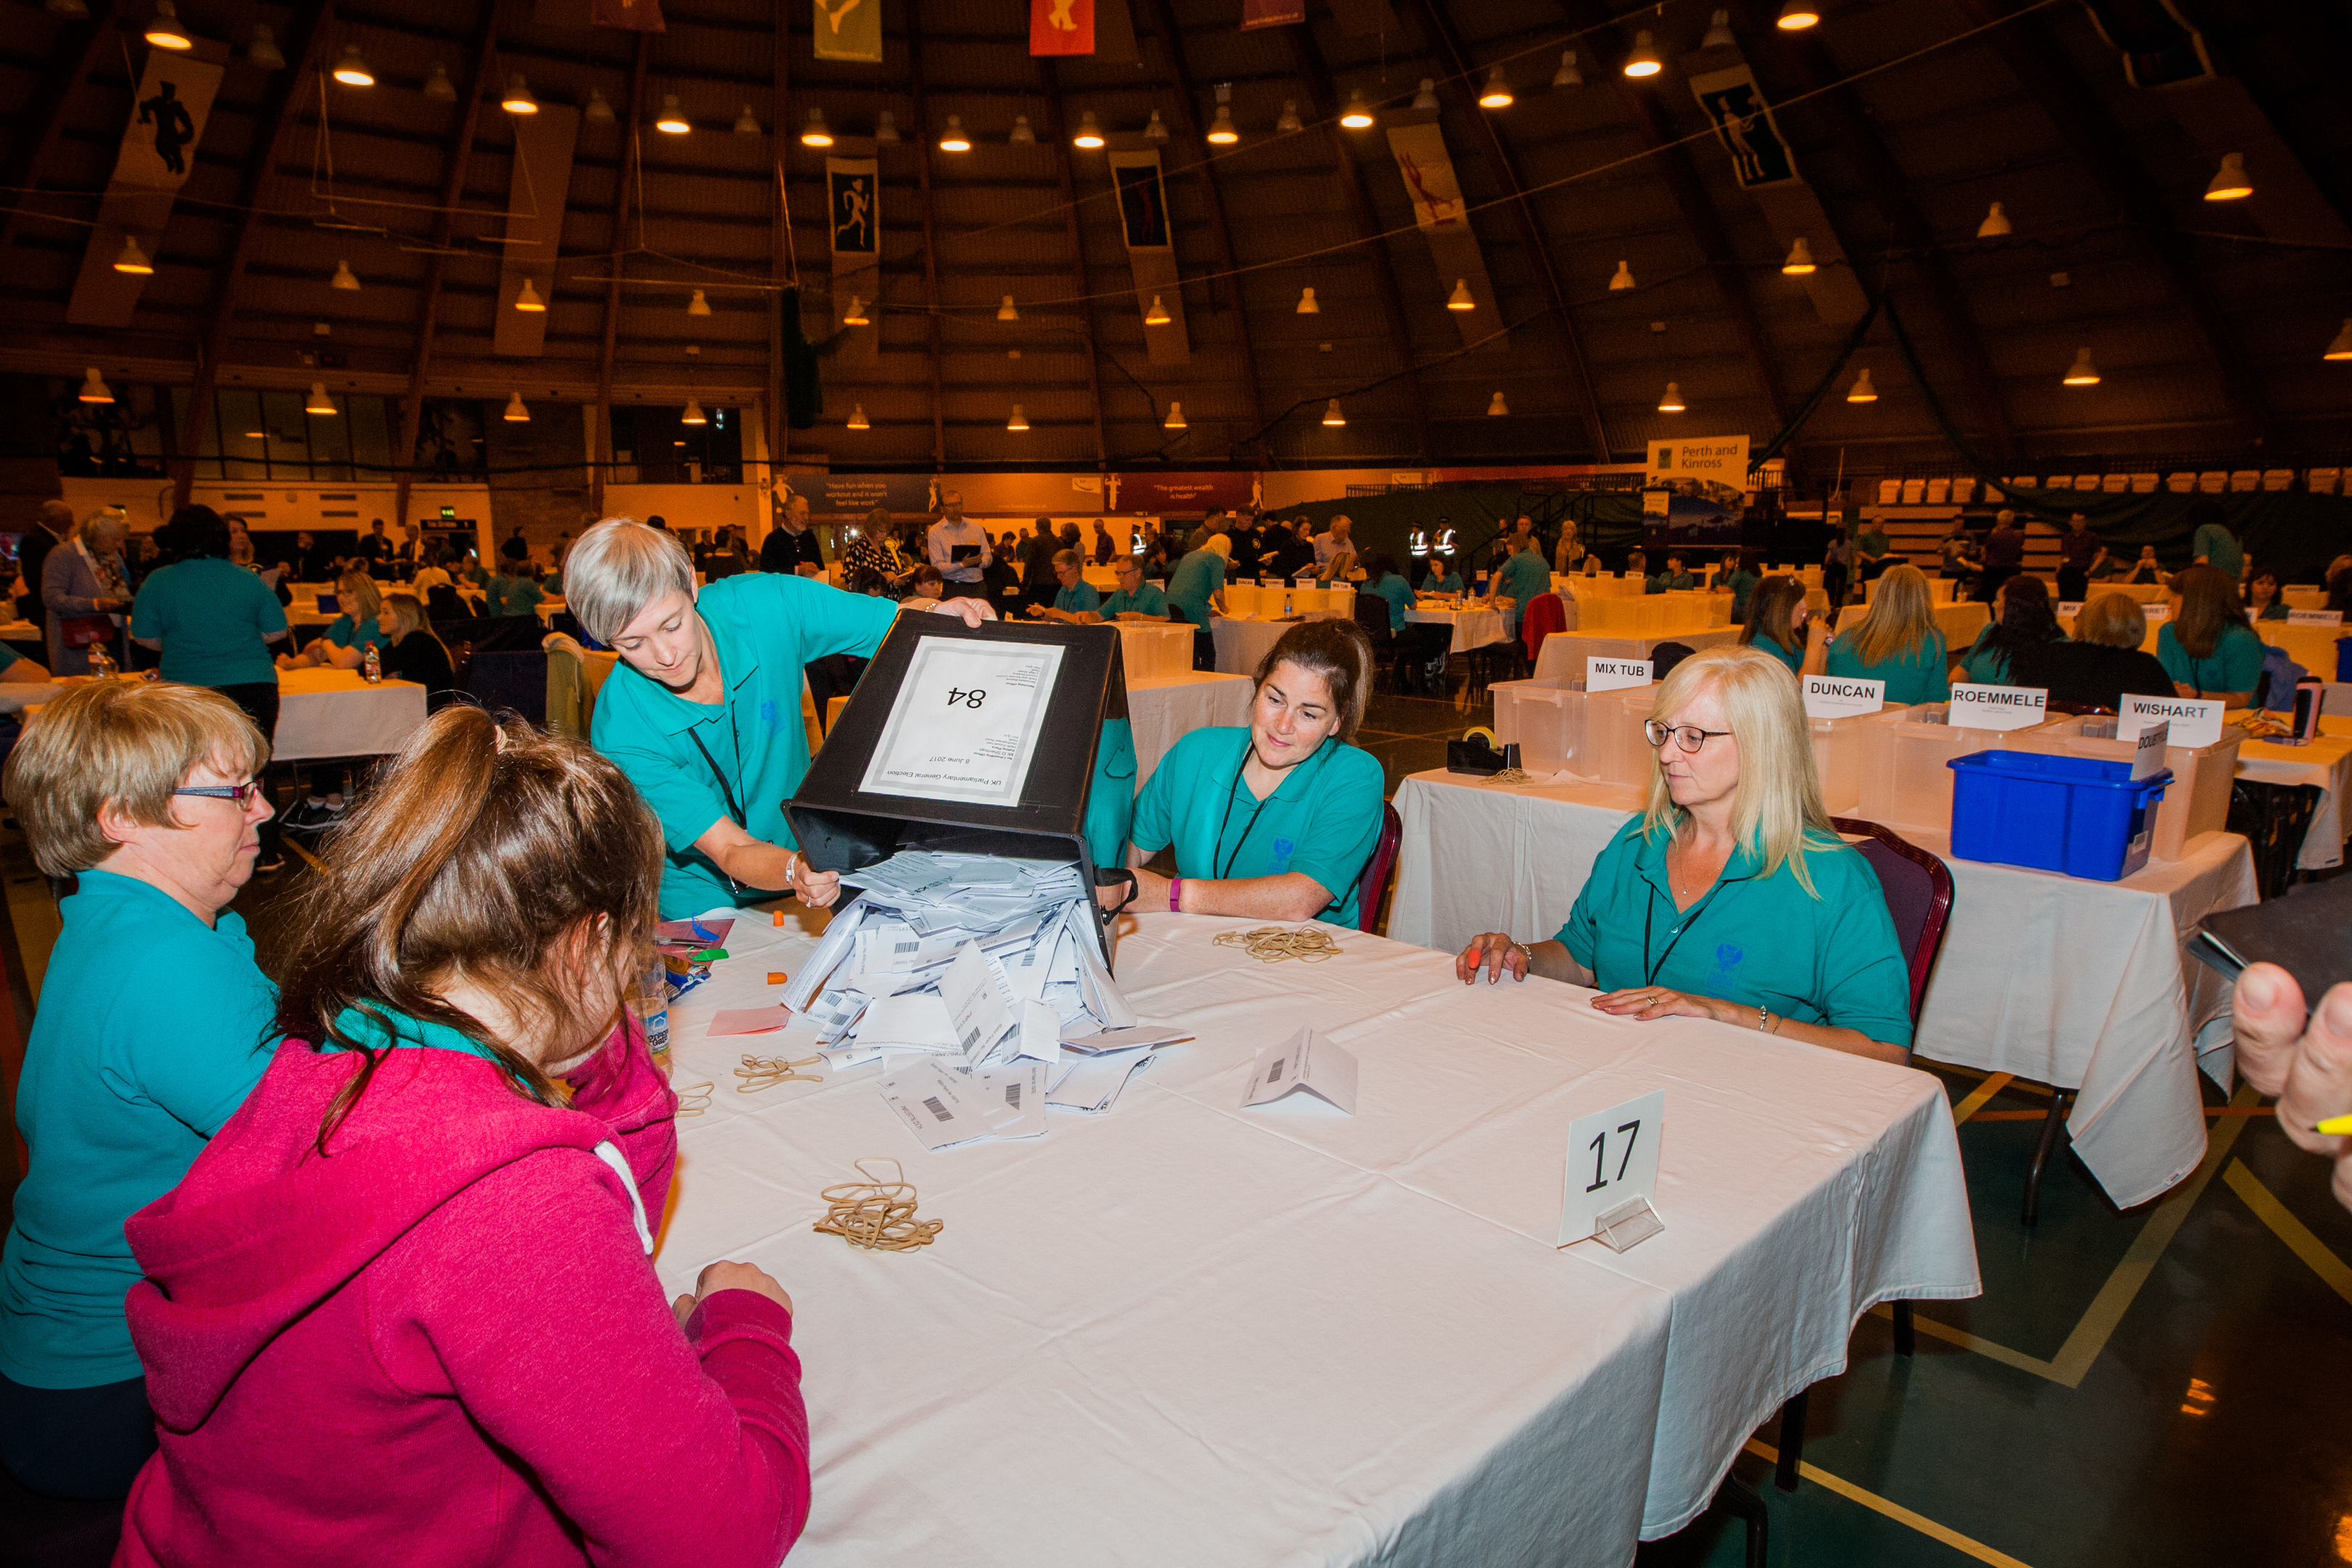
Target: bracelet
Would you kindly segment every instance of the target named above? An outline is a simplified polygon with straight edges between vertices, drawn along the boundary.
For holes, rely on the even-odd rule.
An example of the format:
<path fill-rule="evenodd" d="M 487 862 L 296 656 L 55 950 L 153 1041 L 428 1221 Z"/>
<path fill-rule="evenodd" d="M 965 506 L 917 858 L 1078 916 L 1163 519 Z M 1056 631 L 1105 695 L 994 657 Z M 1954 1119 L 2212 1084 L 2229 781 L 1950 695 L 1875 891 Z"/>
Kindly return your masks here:
<path fill-rule="evenodd" d="M 792 887 L 794 878 L 800 868 L 803 857 L 799 851 L 793 849 L 788 858 L 785 881 L 788 889 Z"/>
<path fill-rule="evenodd" d="M 1170 885 L 1169 906 L 1171 912 L 1181 912 L 1180 905 L 1182 879 L 1179 877 L 1171 879 Z"/>
<path fill-rule="evenodd" d="M 1511 945 L 1522 952 L 1527 962 L 1528 973 L 1533 973 L 1535 960 L 1531 946 L 1524 942 L 1514 942 Z"/>
<path fill-rule="evenodd" d="M 1759 1004 L 1758 1007 L 1759 1018 L 1757 1027 L 1760 1032 L 1776 1033 L 1774 1023 L 1774 1016 L 1769 1008 Z"/>

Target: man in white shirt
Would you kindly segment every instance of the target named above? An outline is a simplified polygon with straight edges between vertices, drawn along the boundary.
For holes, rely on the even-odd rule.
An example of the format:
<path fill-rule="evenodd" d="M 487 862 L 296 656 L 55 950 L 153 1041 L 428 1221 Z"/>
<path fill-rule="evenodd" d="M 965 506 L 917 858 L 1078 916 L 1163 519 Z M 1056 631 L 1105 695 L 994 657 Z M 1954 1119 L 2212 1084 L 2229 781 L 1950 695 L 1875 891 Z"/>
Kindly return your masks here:
<path fill-rule="evenodd" d="M 1318 579 L 1328 583 L 1336 574 L 1352 572 L 1354 565 L 1354 548 L 1350 539 L 1351 521 L 1344 515 L 1334 515 L 1328 531 L 1316 536 L 1314 542 Z"/>
<path fill-rule="evenodd" d="M 963 500 L 959 491 L 946 491 L 940 497 L 941 517 L 927 530 L 927 558 L 945 578 L 945 597 L 986 597 L 982 571 L 992 563 L 992 552 L 986 531 L 963 517 Z"/>

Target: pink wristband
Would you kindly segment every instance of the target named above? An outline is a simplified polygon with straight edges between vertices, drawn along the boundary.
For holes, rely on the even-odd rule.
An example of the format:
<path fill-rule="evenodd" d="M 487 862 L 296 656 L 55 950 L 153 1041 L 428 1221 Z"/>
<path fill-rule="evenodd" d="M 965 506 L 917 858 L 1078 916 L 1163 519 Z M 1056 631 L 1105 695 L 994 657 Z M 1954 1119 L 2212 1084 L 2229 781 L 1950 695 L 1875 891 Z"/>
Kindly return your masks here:
<path fill-rule="evenodd" d="M 1171 912 L 1180 912 L 1181 890 L 1183 879 L 1180 877 L 1171 879 L 1169 906 Z"/>

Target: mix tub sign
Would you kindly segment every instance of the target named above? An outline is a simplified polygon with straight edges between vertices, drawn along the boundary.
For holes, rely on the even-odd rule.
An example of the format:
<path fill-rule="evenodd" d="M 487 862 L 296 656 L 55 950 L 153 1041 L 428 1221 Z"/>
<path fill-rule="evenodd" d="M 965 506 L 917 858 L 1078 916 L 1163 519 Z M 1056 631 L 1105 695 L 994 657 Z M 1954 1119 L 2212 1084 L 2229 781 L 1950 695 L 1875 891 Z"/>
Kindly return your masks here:
<path fill-rule="evenodd" d="M 2039 725 L 2047 719 L 2047 689 L 1957 682 L 1951 686 L 1948 715 L 1950 725 L 1986 730 L 2022 729 Z"/>

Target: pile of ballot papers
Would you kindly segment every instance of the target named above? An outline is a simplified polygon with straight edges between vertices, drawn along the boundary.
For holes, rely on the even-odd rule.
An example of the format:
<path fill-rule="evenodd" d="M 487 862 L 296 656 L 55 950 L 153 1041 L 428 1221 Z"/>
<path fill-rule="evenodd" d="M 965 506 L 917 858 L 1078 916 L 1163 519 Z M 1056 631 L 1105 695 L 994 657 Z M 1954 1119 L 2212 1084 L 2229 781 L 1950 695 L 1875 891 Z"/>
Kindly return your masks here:
<path fill-rule="evenodd" d="M 1019 1139 L 1044 1134 L 1047 1106 L 1098 1114 L 1111 1110 L 1129 1079 L 1149 1066 L 1153 1049 L 1186 1036 L 1142 1023 L 1109 975 L 1094 899 L 1074 864 L 933 851 L 905 851 L 844 878 L 863 892 L 835 912 L 824 936 L 782 995 L 795 1016 L 787 1035 L 815 1042 L 833 1072 L 879 1062 L 883 1099 L 928 1150 L 991 1138 Z"/>

